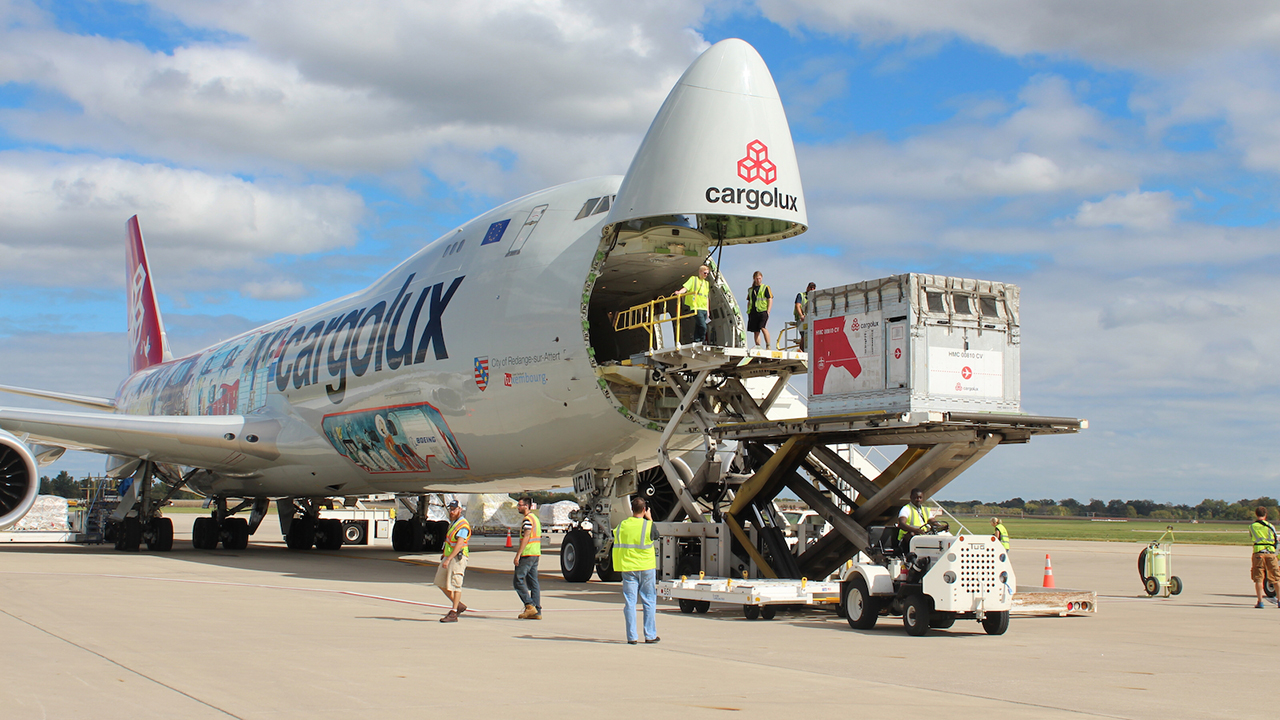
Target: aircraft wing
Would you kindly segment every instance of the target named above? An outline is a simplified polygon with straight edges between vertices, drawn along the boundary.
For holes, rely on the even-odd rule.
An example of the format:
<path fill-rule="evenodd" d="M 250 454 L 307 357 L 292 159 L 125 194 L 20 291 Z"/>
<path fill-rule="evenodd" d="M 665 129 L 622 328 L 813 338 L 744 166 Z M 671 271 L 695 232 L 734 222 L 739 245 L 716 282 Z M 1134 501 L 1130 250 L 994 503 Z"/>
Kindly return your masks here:
<path fill-rule="evenodd" d="M 225 415 L 221 416 L 154 416 L 0 408 L 0 427 L 27 441 L 73 449 L 141 458 L 157 462 L 238 473 L 252 472 L 268 466 L 280 456 L 276 442 L 283 424 L 279 419 L 266 416 Z"/>
<path fill-rule="evenodd" d="M 114 399 L 32 389 L 5 385 L 0 385 L 0 391 L 36 398 L 79 405 L 102 410 L 114 410 L 116 406 Z"/>

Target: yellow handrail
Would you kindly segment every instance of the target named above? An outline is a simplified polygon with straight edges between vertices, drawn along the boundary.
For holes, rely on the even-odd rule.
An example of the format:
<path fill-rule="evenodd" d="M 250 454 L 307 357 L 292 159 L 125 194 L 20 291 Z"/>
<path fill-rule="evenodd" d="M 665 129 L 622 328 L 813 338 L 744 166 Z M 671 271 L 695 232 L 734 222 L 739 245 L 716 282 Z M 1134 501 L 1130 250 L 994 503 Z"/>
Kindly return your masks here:
<path fill-rule="evenodd" d="M 679 321 L 694 315 L 694 311 L 682 307 L 681 296 L 671 295 L 658 298 L 632 307 L 614 315 L 614 331 L 642 329 L 648 333 L 650 351 L 658 348 L 655 345 L 655 327 L 663 323 L 670 322 L 674 325 L 675 343 L 679 346 L 680 326 Z"/>

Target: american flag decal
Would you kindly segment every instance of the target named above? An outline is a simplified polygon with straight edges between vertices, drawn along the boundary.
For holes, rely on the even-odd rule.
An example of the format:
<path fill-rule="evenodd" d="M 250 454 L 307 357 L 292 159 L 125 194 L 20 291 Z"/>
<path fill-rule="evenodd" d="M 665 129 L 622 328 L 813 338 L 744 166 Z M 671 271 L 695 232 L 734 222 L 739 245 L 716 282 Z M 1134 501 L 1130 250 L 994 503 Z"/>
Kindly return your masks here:
<path fill-rule="evenodd" d="M 489 377 L 489 361 L 487 356 L 483 357 L 476 357 L 474 361 L 475 381 L 478 388 L 483 391 L 487 388 Z"/>

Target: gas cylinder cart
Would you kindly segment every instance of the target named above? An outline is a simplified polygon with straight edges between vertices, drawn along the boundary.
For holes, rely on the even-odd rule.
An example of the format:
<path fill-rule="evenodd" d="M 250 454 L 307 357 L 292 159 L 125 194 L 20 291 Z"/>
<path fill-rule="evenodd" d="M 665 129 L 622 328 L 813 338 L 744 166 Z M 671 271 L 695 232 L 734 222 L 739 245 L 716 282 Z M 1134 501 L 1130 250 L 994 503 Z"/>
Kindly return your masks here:
<path fill-rule="evenodd" d="M 880 614 L 900 615 L 907 633 L 920 637 L 932 628 L 949 629 L 959 618 L 979 621 L 987 635 L 1000 635 L 1007 631 L 1016 581 L 1007 553 L 994 536 L 962 534 L 953 536 L 937 520 L 929 522 L 932 533 L 911 537 L 908 549 L 896 547 L 897 527 L 870 528 L 874 544 L 848 564 L 842 574 L 843 608 L 850 627 L 864 630 L 873 628 Z"/>
<path fill-rule="evenodd" d="M 707 613 L 712 602 L 740 605 L 747 620 L 755 620 L 762 617 L 766 620 L 774 619 L 778 606 L 823 605 L 834 608 L 840 603 L 840 584 L 835 582 L 816 582 L 805 579 L 740 579 L 717 577 L 708 577 L 701 573 L 697 578 L 685 577 L 657 582 L 657 594 L 660 599 L 678 601 L 681 613 Z"/>
<path fill-rule="evenodd" d="M 1172 548 L 1174 540 L 1173 528 L 1170 524 L 1157 541 L 1150 543 L 1140 553 L 1138 559 L 1138 570 L 1146 592 L 1150 597 L 1160 594 L 1164 597 L 1181 594 L 1184 585 L 1179 577 L 1172 574 Z"/>

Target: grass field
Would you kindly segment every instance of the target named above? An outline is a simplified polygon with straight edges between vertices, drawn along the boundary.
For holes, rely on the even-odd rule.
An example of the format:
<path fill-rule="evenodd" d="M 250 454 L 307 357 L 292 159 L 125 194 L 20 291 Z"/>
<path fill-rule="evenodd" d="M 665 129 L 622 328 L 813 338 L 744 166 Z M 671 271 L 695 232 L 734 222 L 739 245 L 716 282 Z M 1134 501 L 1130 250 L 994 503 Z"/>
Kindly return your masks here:
<path fill-rule="evenodd" d="M 1147 543 L 1157 540 L 1169 525 L 1169 521 L 1098 521 L 1087 519 L 1046 519 L 1006 518 L 1003 521 L 1012 539 L 1078 540 Z M 1223 545 L 1245 545 L 1249 543 L 1249 527 L 1247 523 L 1183 522 L 1173 525 L 1175 543 Z M 959 517 L 972 532 L 990 532 L 989 516 L 977 517 Z"/>

